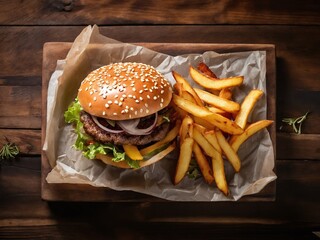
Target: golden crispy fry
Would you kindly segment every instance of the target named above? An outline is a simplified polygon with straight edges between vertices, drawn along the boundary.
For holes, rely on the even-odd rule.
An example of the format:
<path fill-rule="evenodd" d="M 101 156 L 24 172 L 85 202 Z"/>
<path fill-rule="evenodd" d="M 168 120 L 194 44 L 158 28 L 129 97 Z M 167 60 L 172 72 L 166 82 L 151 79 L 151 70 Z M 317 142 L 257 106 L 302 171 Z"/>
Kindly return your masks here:
<path fill-rule="evenodd" d="M 194 123 L 193 125 L 196 130 L 200 132 L 203 136 L 215 149 L 217 151 L 220 153 L 221 153 L 221 149 L 218 142 L 216 137 L 215 135 L 215 131 L 213 130 L 208 130 L 203 126 L 197 123 Z"/>
<path fill-rule="evenodd" d="M 261 120 L 259 121 L 249 125 L 242 134 L 232 136 L 229 142 L 234 151 L 237 152 L 242 143 L 246 141 L 248 138 L 264 128 L 265 128 L 272 124 L 274 122 L 270 120 Z"/>
<path fill-rule="evenodd" d="M 217 77 L 215 73 L 211 71 L 211 69 L 204 63 L 202 62 L 198 64 L 197 69 L 201 72 L 215 79 L 217 79 Z"/>
<path fill-rule="evenodd" d="M 180 131 L 179 130 L 180 143 L 182 143 L 184 139 L 188 137 L 192 137 L 192 130 L 191 128 L 193 123 L 193 119 L 188 115 L 186 115 L 183 120 L 181 124 Z"/>
<path fill-rule="evenodd" d="M 203 132 L 204 137 L 205 137 L 210 144 L 220 153 L 222 153 L 222 151 L 218 141 L 214 130 L 211 130 Z"/>
<path fill-rule="evenodd" d="M 196 142 L 194 142 L 193 147 L 193 152 L 199 167 L 203 176 L 205 180 L 208 184 L 212 184 L 214 181 L 212 170 L 210 166 L 208 161 L 205 156 L 202 152 L 199 146 Z"/>
<path fill-rule="evenodd" d="M 181 84 L 182 86 L 182 90 L 184 90 L 188 92 L 192 95 L 199 106 L 203 106 L 203 104 L 201 100 L 197 94 L 191 86 L 187 80 L 186 80 L 180 75 L 176 72 L 174 71 L 172 72 L 174 79 L 175 77 L 176 82 Z"/>
<path fill-rule="evenodd" d="M 232 134 L 240 134 L 244 131 L 240 127 L 229 119 L 222 116 L 221 115 L 210 112 L 207 108 L 199 106 L 176 95 L 174 93 L 173 98 L 173 100 L 176 105 L 184 110 L 197 117 L 200 117 L 207 121 L 216 126 L 225 132 Z"/>
<path fill-rule="evenodd" d="M 215 79 L 210 77 L 209 77 L 201 73 L 191 66 L 190 67 L 190 74 L 193 80 L 197 83 L 205 88 L 219 90 L 230 87 L 238 86 L 242 84 L 243 82 L 243 76 L 239 76 L 227 78 L 221 78 L 217 81 L 212 81 Z"/>
<path fill-rule="evenodd" d="M 123 145 L 124 150 L 127 156 L 133 160 L 143 160 L 143 157 L 138 149 L 135 145 Z"/>
<path fill-rule="evenodd" d="M 216 107 L 220 109 L 224 110 L 228 112 L 238 112 L 240 109 L 240 105 L 236 102 L 219 97 L 204 90 L 198 89 L 199 88 L 194 88 L 195 91 L 198 95 L 203 101 Z"/>
<path fill-rule="evenodd" d="M 212 163 L 213 175 L 217 186 L 219 190 L 220 190 L 226 195 L 228 195 L 228 187 L 225 174 L 224 165 L 223 159 L 221 153 L 216 152 L 214 157 L 212 157 Z"/>
<path fill-rule="evenodd" d="M 216 128 L 216 126 L 212 124 L 206 120 L 205 120 L 200 117 L 193 116 L 193 118 L 194 122 L 203 126 L 207 129 L 212 129 Z"/>
<path fill-rule="evenodd" d="M 240 110 L 236 116 L 235 121 L 237 124 L 239 126 L 244 129 L 247 123 L 248 117 L 250 114 L 257 101 L 260 99 L 263 94 L 263 91 L 256 89 L 255 90 L 251 90 L 249 94 L 246 96 L 241 105 L 241 106 Z"/>
<path fill-rule="evenodd" d="M 193 138 L 187 137 L 189 138 L 184 139 L 181 145 L 180 149 L 180 153 L 176 169 L 174 180 L 174 184 L 178 184 L 184 177 L 186 174 L 188 170 L 189 165 L 191 160 L 193 145 L 194 142 Z"/>
<path fill-rule="evenodd" d="M 229 161 L 233 167 L 236 172 L 239 172 L 240 170 L 241 164 L 240 160 L 238 156 L 234 150 L 227 141 L 224 136 L 220 130 L 219 129 L 216 133 L 217 139 L 222 150 Z"/>
<path fill-rule="evenodd" d="M 174 93 L 180 96 L 181 96 L 182 88 L 182 84 L 177 82 L 178 83 L 175 83 L 173 87 Z"/>
<path fill-rule="evenodd" d="M 180 96 L 185 99 L 194 103 L 197 104 L 196 100 L 195 99 L 192 94 L 191 94 L 188 92 L 184 90 L 182 90 Z"/>
<path fill-rule="evenodd" d="M 177 122 L 175 126 L 169 131 L 165 138 L 151 145 L 140 150 L 140 152 L 143 156 L 148 154 L 159 148 L 164 145 L 174 140 L 177 136 L 179 132 L 180 126 L 180 122 Z"/>
<path fill-rule="evenodd" d="M 232 98 L 232 90 L 231 92 L 230 88 L 223 88 L 219 93 L 219 97 L 229 100 L 233 99 Z"/>
<path fill-rule="evenodd" d="M 217 151 L 208 141 L 202 134 L 198 129 L 196 126 L 195 126 L 193 130 L 193 139 L 198 143 L 201 148 L 205 153 L 207 155 L 211 157 L 214 157 L 213 152 Z"/>

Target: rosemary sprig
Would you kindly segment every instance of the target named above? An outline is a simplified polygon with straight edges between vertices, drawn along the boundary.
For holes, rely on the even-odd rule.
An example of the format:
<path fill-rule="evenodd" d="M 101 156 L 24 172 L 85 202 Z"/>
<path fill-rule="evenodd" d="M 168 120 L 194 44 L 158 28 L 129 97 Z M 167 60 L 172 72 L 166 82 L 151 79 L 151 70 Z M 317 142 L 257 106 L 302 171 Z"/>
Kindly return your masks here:
<path fill-rule="evenodd" d="M 297 118 L 284 118 L 283 117 L 282 122 L 288 124 L 290 127 L 291 125 L 293 129 L 296 134 L 301 134 L 301 130 L 302 124 L 306 119 L 309 113 L 309 110 L 307 113 L 302 116 L 301 116 Z"/>
<path fill-rule="evenodd" d="M 14 143 L 10 143 L 7 138 L 5 138 L 7 142 L 7 143 L 3 145 L 3 146 L 0 150 L 0 157 L 2 160 L 9 159 L 13 158 L 18 155 L 20 151 L 19 150 L 18 145 L 17 147 Z"/>

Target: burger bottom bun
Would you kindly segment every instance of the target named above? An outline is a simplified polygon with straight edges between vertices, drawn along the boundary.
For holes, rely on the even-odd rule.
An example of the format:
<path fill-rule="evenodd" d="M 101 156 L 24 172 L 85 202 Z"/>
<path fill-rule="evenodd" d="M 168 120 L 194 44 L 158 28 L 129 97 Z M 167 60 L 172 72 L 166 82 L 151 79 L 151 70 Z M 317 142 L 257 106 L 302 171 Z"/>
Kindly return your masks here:
<path fill-rule="evenodd" d="M 175 149 L 176 145 L 176 144 L 174 141 L 172 144 L 167 147 L 167 148 L 155 155 L 149 159 L 145 161 L 140 161 L 140 168 L 148 166 L 157 162 L 164 158 L 167 155 Z M 112 161 L 112 157 L 108 155 L 101 154 L 97 154 L 96 157 L 96 159 L 100 160 L 105 163 L 105 164 L 114 166 L 120 168 L 127 169 L 132 168 L 124 161 L 116 162 Z"/>

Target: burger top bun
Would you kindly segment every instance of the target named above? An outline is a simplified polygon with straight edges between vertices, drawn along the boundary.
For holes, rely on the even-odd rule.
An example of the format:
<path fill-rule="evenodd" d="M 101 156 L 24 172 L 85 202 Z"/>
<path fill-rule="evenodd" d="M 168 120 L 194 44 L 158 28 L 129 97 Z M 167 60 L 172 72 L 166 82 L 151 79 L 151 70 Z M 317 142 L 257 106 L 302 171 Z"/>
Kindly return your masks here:
<path fill-rule="evenodd" d="M 126 63 L 116 63 L 100 67 L 89 74 L 82 82 L 78 92 L 78 100 L 85 111 L 92 115 L 113 120 L 125 120 L 144 117 L 159 111 L 169 105 L 172 97 L 172 89 L 170 84 L 154 67 L 140 63 L 124 62 Z"/>

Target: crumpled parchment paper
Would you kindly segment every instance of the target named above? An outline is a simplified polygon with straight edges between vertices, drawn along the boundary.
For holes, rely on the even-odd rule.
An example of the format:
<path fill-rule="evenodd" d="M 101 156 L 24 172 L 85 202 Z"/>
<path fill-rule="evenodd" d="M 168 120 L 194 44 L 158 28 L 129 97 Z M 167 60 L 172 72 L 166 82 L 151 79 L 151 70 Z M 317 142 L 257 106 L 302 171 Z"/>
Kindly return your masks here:
<path fill-rule="evenodd" d="M 210 51 L 202 53 L 174 56 L 159 53 L 143 47 L 116 41 L 100 34 L 97 26 L 87 26 L 75 40 L 66 58 L 57 62 L 57 67 L 50 80 L 48 90 L 47 125 L 45 143 L 43 148 L 53 169 L 48 175 L 46 179 L 48 183 L 62 183 L 89 184 L 99 187 L 107 187 L 118 191 L 129 190 L 150 195 L 169 200 L 180 201 L 214 201 L 237 200 L 245 195 L 257 193 L 277 177 L 273 171 L 274 165 L 274 153 L 272 143 L 268 131 L 264 130 L 256 134 L 243 144 L 238 153 L 242 162 L 241 172 L 235 174 L 229 163 L 225 161 L 226 176 L 229 183 L 230 196 L 226 197 L 214 186 L 209 186 L 200 178 L 193 180 L 187 177 L 177 186 L 173 185 L 172 181 L 177 159 L 177 152 L 173 153 L 158 163 L 138 170 L 119 169 L 112 166 L 107 166 L 99 161 L 85 159 L 81 153 L 73 148 L 76 137 L 71 126 L 65 124 L 63 115 L 69 104 L 74 100 L 81 82 L 89 72 L 101 66 L 114 62 L 142 62 L 153 66 L 163 74 L 173 85 L 175 81 L 170 71 L 175 70 L 195 85 L 188 76 L 188 70 L 190 63 L 194 66 L 202 60 L 220 77 L 228 77 L 242 74 L 245 78 L 243 85 L 234 89 L 235 101 L 240 103 L 250 90 L 256 88 L 263 90 L 265 94 L 257 104 L 249 118 L 250 123 L 266 118 L 267 105 L 266 100 L 266 53 L 262 51 L 257 51 L 220 54 Z"/>

